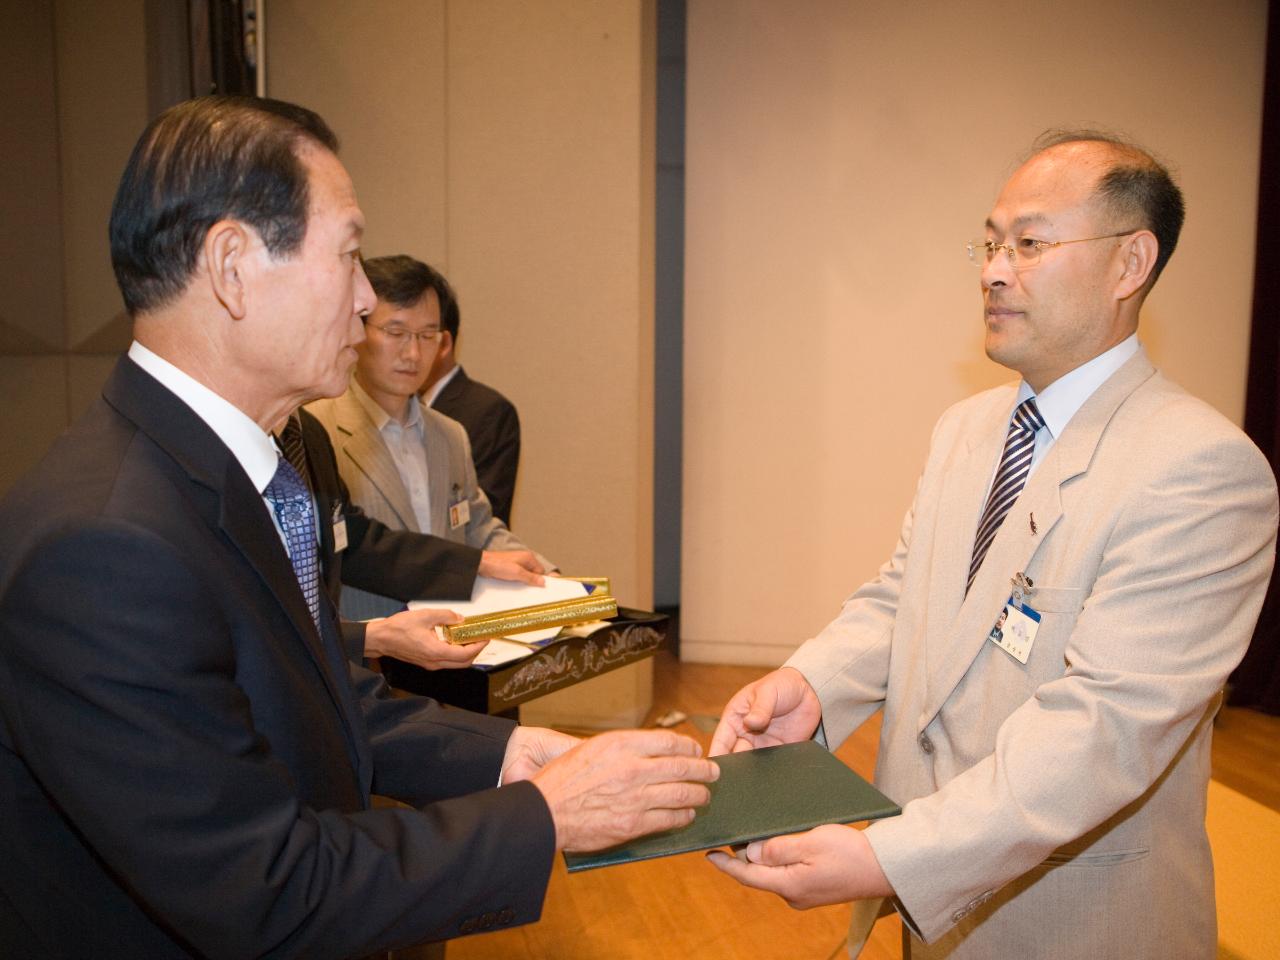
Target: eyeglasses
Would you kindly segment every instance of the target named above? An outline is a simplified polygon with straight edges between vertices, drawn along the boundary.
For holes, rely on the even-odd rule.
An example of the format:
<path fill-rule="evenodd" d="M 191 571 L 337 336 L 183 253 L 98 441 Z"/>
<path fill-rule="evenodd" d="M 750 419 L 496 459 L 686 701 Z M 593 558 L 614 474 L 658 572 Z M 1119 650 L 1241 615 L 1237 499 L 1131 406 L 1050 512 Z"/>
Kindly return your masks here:
<path fill-rule="evenodd" d="M 1001 249 L 1007 253 L 1011 265 L 1015 270 L 1033 266 L 1039 262 L 1044 251 L 1067 244 L 1122 237 L 1138 232 L 1141 228 L 1136 228 L 1125 231 L 1101 236 L 1062 241 L 1047 241 L 1026 237 L 1018 237 L 1008 244 L 997 243 L 992 240 L 973 240 L 966 244 L 967 255 L 973 264 L 980 267 L 991 261 Z"/>
<path fill-rule="evenodd" d="M 397 346 L 405 346 L 413 339 L 424 345 L 434 342 L 439 336 L 441 332 L 438 328 L 419 332 L 412 331 L 402 326 L 396 325 L 384 325 L 374 324 L 366 320 L 366 325 L 377 329 L 384 335 L 394 341 Z"/>

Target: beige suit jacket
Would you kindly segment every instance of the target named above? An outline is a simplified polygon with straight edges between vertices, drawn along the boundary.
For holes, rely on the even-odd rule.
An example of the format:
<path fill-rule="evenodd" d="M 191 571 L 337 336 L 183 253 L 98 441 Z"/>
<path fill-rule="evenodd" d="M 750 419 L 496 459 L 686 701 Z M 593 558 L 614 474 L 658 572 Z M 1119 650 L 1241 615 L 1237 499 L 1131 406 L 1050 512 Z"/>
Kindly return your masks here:
<path fill-rule="evenodd" d="M 1087 400 L 1040 463 L 997 534 L 967 597 L 965 584 L 974 534 L 1015 401 L 1016 384 L 988 391 L 950 408 L 935 429 L 927 464 L 892 559 L 844 605 L 841 615 L 788 661 L 805 675 L 822 700 L 824 737 L 836 745 L 880 707 L 885 708 L 876 782 L 904 808 L 902 816 L 871 825 L 866 832 L 915 938 L 911 957 L 1018 957 L 1153 960 L 1216 955 L 1212 865 L 1204 824 L 1211 726 L 1224 682 L 1248 646 L 1274 561 L 1277 509 L 1274 475 L 1259 451 L 1225 418 L 1162 377 L 1139 352 Z M 1026 666 L 986 640 L 1019 571 L 1035 581 L 1029 603 L 1044 616 Z"/>
<path fill-rule="evenodd" d="M 487 497 L 479 487 L 466 431 L 461 424 L 422 404 L 431 510 L 431 534 L 486 550 L 529 550 L 501 521 L 494 517 Z M 368 515 L 392 528 L 421 532 L 409 496 L 389 449 L 368 413 L 350 389 L 338 398 L 317 400 L 306 407 L 325 427 L 332 441 L 342 479 L 348 487 L 351 499 Z M 386 615 L 404 606 L 400 603 L 344 585 L 342 593 L 342 616 L 355 619 Z M 470 519 L 455 527 L 450 523 L 449 506 L 466 501 Z M 556 568 L 540 554 L 539 559 L 549 571 Z"/>

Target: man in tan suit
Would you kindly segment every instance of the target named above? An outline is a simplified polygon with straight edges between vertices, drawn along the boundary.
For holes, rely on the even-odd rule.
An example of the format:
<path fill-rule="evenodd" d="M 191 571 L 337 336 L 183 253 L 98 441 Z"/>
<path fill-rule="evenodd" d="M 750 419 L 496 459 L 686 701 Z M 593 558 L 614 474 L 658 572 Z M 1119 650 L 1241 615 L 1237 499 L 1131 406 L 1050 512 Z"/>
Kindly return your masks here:
<path fill-rule="evenodd" d="M 371 517 L 394 529 L 428 533 L 486 551 L 525 551 L 529 550 L 492 512 L 489 501 L 479 486 L 467 434 L 462 425 L 420 402 L 417 393 L 432 366 L 441 333 L 440 290 L 448 288 L 443 276 L 426 264 L 404 255 L 366 260 L 365 269 L 378 299 L 375 309 L 365 320 L 367 339 L 357 347 L 358 358 L 351 385 L 341 397 L 316 401 L 307 408 L 324 426 L 332 441 L 340 472 L 353 502 Z M 345 585 L 342 594 L 342 614 L 357 619 L 387 615 L 402 606 L 398 602 Z M 548 571 L 556 569 L 544 556 L 534 554 L 532 566 Z"/>
<path fill-rule="evenodd" d="M 713 738 L 713 754 L 820 736 L 835 746 L 878 709 L 884 709 L 876 782 L 904 811 L 863 831 L 833 825 L 748 846 L 746 863 L 714 852 L 713 863 L 744 883 L 777 892 L 798 907 L 856 899 L 849 953 L 855 956 L 884 897 L 901 911 L 910 958 L 1212 958 L 1216 949 L 1212 864 L 1204 824 L 1211 727 L 1225 679 L 1247 648 L 1273 564 L 1277 519 L 1276 484 L 1263 456 L 1231 423 L 1156 372 L 1136 340 L 1139 308 L 1175 246 L 1183 215 L 1182 196 L 1162 166 L 1130 145 L 1086 132 L 1048 137 L 1005 186 L 970 256 L 981 269 L 987 354 L 1023 379 L 961 402 L 943 414 L 897 548 L 876 578 L 848 598 L 839 617 L 777 670 L 734 695 Z"/>

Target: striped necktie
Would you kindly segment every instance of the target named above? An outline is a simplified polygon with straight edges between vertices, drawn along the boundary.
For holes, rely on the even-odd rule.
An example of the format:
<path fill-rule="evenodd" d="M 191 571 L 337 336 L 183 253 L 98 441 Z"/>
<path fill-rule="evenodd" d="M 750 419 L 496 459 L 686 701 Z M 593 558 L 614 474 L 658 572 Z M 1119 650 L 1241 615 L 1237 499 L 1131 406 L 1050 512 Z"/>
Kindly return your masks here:
<path fill-rule="evenodd" d="M 286 459 L 309 489 L 311 485 L 307 463 L 307 457 L 302 432 L 300 414 L 295 410 L 288 418 L 279 438 L 280 447 Z"/>
<path fill-rule="evenodd" d="M 977 529 L 966 591 L 970 588 L 992 542 L 1001 524 L 1025 485 L 1031 467 L 1036 432 L 1046 424 L 1032 396 L 1015 408 L 1010 424 L 1002 458 Z"/>
<path fill-rule="evenodd" d="M 309 490 L 293 466 L 285 459 L 281 457 L 274 475 L 264 491 L 264 496 L 271 504 L 284 535 L 290 561 L 312 618 L 319 628 L 320 590 L 319 550 L 315 533 L 315 513 Z"/>

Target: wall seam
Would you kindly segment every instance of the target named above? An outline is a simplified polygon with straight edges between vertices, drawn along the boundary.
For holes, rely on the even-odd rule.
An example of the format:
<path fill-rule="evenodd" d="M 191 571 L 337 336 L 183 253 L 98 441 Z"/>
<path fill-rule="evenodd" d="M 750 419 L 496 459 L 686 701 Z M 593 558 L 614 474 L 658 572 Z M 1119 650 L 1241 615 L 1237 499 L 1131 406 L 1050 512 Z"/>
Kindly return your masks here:
<path fill-rule="evenodd" d="M 451 226 L 452 184 L 450 173 L 450 163 L 452 148 L 450 125 L 452 111 L 451 107 L 450 92 L 451 60 L 450 62 L 451 36 L 450 0 L 443 0 L 442 79 L 442 100 L 443 104 L 442 131 L 442 159 L 444 190 L 444 199 L 442 215 L 444 221 L 443 228 L 444 249 L 443 254 L 443 271 L 446 276 L 452 275 L 453 265 L 451 260 L 452 242 Z"/>

